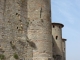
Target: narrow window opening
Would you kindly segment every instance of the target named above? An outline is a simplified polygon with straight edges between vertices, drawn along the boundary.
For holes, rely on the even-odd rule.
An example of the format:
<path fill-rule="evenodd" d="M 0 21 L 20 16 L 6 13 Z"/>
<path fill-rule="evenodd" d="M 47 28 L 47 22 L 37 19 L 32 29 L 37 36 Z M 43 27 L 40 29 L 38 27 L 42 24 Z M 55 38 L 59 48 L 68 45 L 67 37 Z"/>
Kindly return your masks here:
<path fill-rule="evenodd" d="M 42 8 L 41 6 L 40 15 L 40 19 L 41 17 L 42 12 Z"/>
<path fill-rule="evenodd" d="M 54 28 L 55 28 L 54 24 L 53 27 Z"/>
<path fill-rule="evenodd" d="M 18 30 L 18 27 L 17 28 Z"/>
<path fill-rule="evenodd" d="M 60 26 L 59 27 L 60 29 Z"/>
<path fill-rule="evenodd" d="M 56 36 L 56 39 L 58 39 L 58 36 Z"/>

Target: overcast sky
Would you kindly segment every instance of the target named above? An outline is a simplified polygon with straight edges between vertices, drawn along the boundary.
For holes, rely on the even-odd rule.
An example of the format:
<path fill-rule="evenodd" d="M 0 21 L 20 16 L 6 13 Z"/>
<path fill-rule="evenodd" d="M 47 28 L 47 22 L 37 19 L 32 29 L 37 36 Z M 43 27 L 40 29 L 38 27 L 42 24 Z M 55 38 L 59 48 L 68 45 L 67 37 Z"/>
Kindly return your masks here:
<path fill-rule="evenodd" d="M 51 4 L 52 8 L 51 6 L 52 12 L 52 22 L 58 22 L 64 24 L 64 27 L 62 32 L 64 33 L 62 33 L 63 35 L 62 34 L 63 38 L 66 38 L 67 39 L 66 44 L 66 60 L 80 60 L 80 0 L 52 0 L 51 2 L 52 6 Z"/>

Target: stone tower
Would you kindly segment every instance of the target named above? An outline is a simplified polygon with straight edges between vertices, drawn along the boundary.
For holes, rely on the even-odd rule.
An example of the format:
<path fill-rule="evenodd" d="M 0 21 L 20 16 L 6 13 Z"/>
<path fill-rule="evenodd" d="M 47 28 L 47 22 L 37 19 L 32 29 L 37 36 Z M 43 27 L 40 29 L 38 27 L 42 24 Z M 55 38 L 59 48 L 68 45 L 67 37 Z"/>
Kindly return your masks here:
<path fill-rule="evenodd" d="M 52 40 L 51 35 L 52 37 L 51 20 L 51 15 L 50 0 L 0 0 L 0 29 L 1 27 L 0 32 L 0 56 L 4 56 L 4 59 L 9 60 L 17 60 L 15 59 L 24 60 L 29 60 L 27 59 L 33 60 L 31 59 L 36 60 L 52 60 Z"/>
<path fill-rule="evenodd" d="M 64 25 L 60 23 L 52 23 L 52 36 L 53 40 L 52 38 L 53 42 L 53 54 L 54 60 L 63 60 L 62 56 L 63 58 L 62 45 L 62 28 Z"/>
<path fill-rule="evenodd" d="M 63 60 L 66 60 L 66 39 L 63 38 L 62 40 L 62 44 L 63 54 Z"/>
<path fill-rule="evenodd" d="M 30 22 L 29 27 L 27 31 L 28 31 L 28 37 L 32 43 L 33 42 L 35 45 L 35 49 L 33 46 L 33 60 L 52 60 L 52 40 L 51 36 L 52 36 L 51 21 L 51 11 L 50 0 L 27 0 L 27 10 L 28 14 L 27 17 L 29 21 Z"/>

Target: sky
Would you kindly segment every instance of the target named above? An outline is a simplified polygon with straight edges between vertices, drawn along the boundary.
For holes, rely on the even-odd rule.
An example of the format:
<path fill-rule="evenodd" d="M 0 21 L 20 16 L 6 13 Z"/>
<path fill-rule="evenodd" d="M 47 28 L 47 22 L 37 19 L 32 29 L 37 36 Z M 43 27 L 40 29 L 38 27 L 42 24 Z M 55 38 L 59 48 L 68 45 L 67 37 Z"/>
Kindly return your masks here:
<path fill-rule="evenodd" d="M 64 24 L 64 27 L 62 29 L 62 37 L 66 39 L 67 39 L 66 44 L 66 60 L 80 60 L 80 31 L 79 33 L 80 29 L 80 0 L 51 0 L 51 9 L 52 13 L 51 11 L 52 17 L 52 22 L 56 22 Z"/>

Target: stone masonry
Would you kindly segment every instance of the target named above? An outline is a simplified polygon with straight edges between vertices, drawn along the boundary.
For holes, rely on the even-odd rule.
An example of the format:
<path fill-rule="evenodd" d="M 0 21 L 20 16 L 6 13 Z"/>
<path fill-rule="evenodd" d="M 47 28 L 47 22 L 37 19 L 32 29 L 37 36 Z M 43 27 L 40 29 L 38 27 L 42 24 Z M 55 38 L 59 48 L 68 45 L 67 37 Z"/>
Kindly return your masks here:
<path fill-rule="evenodd" d="M 54 60 L 66 60 L 65 56 L 66 58 L 65 53 L 66 53 L 65 48 L 65 43 L 66 39 L 63 39 L 62 36 L 62 27 L 63 29 L 64 25 L 60 23 L 52 23 L 52 40 L 53 46 L 52 44 L 53 50 L 53 54 Z"/>
<path fill-rule="evenodd" d="M 54 29 L 52 29 L 51 20 L 51 11 L 50 0 L 0 0 L 0 60 L 55 60 L 54 56 L 52 55 L 58 54 L 64 58 L 61 58 L 61 60 L 64 60 L 65 55 L 65 51 L 63 51 L 65 47 L 65 39 L 62 39 L 62 36 L 61 27 L 63 27 L 62 23 L 61 25 L 60 23 L 60 28 L 58 28 L 59 25 L 54 26 L 56 27 L 56 31 Z M 57 45 L 58 45 L 58 49 L 57 50 L 56 49 L 56 46 L 54 49 L 53 45 L 53 41 L 55 41 L 56 41 Z M 59 37 L 58 40 L 52 39 L 52 34 L 54 39 L 55 35 L 56 37 L 56 34 L 60 36 Z M 57 29 L 59 29 L 59 32 L 56 32 L 58 31 Z M 55 50 L 56 50 L 56 52 L 54 52 Z M 54 43 L 55 46 L 55 42 Z"/>

